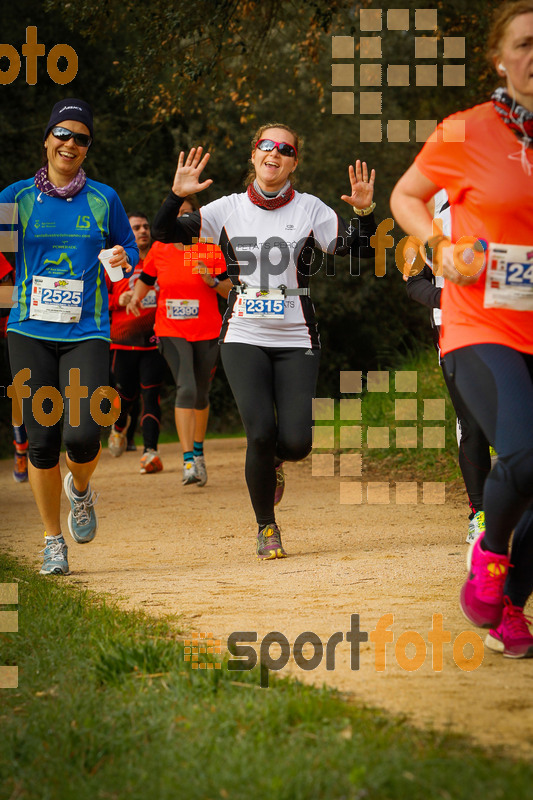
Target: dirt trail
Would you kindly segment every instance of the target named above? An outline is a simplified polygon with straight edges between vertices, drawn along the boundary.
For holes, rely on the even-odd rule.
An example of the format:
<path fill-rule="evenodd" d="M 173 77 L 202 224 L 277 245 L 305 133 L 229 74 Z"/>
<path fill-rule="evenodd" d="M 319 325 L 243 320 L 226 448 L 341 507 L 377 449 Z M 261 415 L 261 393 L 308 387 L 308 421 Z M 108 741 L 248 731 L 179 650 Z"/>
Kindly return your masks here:
<path fill-rule="evenodd" d="M 205 488 L 181 486 L 181 466 L 176 444 L 161 446 L 165 470 L 156 476 L 138 474 L 139 451 L 114 461 L 105 450 L 92 485 L 100 494 L 97 507 L 101 530 L 89 546 L 76 545 L 66 533 L 72 575 L 67 580 L 114 597 L 125 607 L 146 609 L 149 613 L 179 613 L 186 631 L 211 632 L 225 644 L 231 631 L 256 631 L 259 643 L 269 631 L 281 631 L 291 643 L 302 632 L 313 631 L 325 645 L 332 633 L 344 632 L 344 641 L 336 647 L 335 670 L 325 670 L 325 656 L 320 666 L 309 673 L 298 668 L 291 657 L 286 671 L 318 684 L 326 682 L 362 701 L 407 716 L 412 723 L 469 733 L 478 743 L 504 746 L 523 755 L 533 754 L 533 661 L 505 659 L 487 651 L 480 667 L 468 673 L 454 663 L 451 644 L 444 644 L 443 671 L 433 671 L 428 633 L 434 614 L 443 614 L 444 628 L 450 631 L 452 644 L 460 633 L 471 629 L 458 608 L 458 592 L 465 575 L 466 500 L 458 485 L 451 486 L 445 505 L 340 505 L 338 478 L 311 477 L 311 460 L 287 466 L 287 491 L 277 514 L 289 558 L 260 564 L 255 557 L 255 527 L 243 476 L 244 440 L 215 440 L 206 445 L 209 482 Z M 0 547 L 39 565 L 42 529 L 28 485 L 16 485 L 11 476 L 11 461 L 0 462 L 1 498 Z M 350 645 L 345 641 L 352 614 L 359 614 L 361 631 L 373 631 L 380 617 L 393 612 L 394 643 L 386 645 L 387 665 L 381 673 L 375 670 L 375 644 L 362 642 L 359 670 L 350 669 Z M 427 645 L 426 661 L 416 672 L 400 668 L 394 652 L 399 635 L 408 630 L 418 631 Z M 407 657 L 414 656 L 414 645 L 407 646 Z M 66 529 L 67 500 L 63 498 Z M 273 658 L 280 650 L 272 647 Z"/>

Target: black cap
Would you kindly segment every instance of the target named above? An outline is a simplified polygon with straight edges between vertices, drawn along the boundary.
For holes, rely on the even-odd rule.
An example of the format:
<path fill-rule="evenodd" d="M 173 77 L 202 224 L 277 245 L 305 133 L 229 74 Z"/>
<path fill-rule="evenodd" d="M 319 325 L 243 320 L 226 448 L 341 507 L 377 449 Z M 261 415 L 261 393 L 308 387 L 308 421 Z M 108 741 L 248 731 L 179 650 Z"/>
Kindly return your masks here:
<path fill-rule="evenodd" d="M 89 130 L 92 139 L 93 137 L 93 116 L 91 106 L 86 102 L 76 98 L 67 98 L 54 104 L 45 132 L 43 141 L 46 139 L 52 128 L 66 120 L 74 120 L 83 123 Z"/>

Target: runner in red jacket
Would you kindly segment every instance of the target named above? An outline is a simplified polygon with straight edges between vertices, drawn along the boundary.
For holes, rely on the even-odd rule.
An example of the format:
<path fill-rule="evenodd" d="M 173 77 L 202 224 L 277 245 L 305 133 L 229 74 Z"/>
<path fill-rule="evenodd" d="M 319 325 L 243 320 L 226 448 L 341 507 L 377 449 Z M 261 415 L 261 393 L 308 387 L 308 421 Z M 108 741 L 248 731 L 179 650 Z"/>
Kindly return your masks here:
<path fill-rule="evenodd" d="M 158 442 L 160 427 L 160 391 L 164 375 L 164 361 L 158 350 L 157 338 L 154 333 L 154 324 L 158 292 L 158 284 L 154 286 L 144 299 L 138 317 L 128 314 L 126 308 L 132 297 L 134 287 L 142 271 L 151 243 L 149 221 L 143 212 L 137 211 L 128 215 L 140 254 L 140 260 L 132 275 L 115 283 L 108 279 L 109 305 L 111 316 L 111 371 L 113 380 L 121 399 L 121 413 L 113 427 L 107 443 L 113 457 L 120 457 L 127 447 L 127 432 L 129 424 L 129 415 L 135 399 L 140 395 L 142 400 L 141 424 L 144 449 L 140 464 L 140 473 L 145 474 L 161 471 L 163 466 L 158 449 Z"/>

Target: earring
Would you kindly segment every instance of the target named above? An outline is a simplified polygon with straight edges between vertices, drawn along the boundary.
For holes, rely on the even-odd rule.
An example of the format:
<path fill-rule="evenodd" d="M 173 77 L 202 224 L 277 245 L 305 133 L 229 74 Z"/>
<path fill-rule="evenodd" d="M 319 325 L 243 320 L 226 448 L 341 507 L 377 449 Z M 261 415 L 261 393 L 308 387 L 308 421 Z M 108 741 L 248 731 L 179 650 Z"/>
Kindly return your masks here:
<path fill-rule="evenodd" d="M 506 73 L 506 68 L 501 61 L 498 66 L 499 70 L 503 73 Z"/>

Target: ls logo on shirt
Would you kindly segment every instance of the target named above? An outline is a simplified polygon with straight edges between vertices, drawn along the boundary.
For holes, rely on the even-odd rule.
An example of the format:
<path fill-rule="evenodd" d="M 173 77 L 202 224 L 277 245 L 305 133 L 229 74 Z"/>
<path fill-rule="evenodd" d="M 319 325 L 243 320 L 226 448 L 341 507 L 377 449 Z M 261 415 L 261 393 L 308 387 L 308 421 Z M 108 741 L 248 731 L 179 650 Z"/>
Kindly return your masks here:
<path fill-rule="evenodd" d="M 78 216 L 76 224 L 76 229 L 81 229 L 86 230 L 90 228 L 90 216 Z"/>

